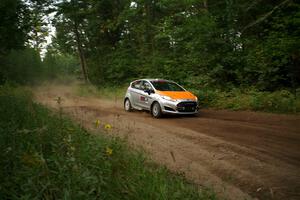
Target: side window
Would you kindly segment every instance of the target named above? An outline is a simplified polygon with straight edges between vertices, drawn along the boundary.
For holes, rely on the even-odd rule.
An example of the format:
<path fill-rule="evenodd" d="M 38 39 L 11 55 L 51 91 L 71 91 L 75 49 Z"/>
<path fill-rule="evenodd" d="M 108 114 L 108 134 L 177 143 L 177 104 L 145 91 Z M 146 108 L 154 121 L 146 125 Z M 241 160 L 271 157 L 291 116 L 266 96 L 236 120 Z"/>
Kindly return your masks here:
<path fill-rule="evenodd" d="M 144 92 L 145 88 L 145 81 L 142 81 L 141 87 L 141 91 L 142 89 Z"/>
<path fill-rule="evenodd" d="M 131 87 L 137 89 L 141 89 L 141 83 L 143 82 L 139 81 L 134 81 L 136 82 L 132 83 Z"/>
<path fill-rule="evenodd" d="M 150 84 L 148 82 L 144 81 L 143 84 L 144 82 L 143 86 L 144 84 L 144 90 L 151 90 L 152 88 Z"/>

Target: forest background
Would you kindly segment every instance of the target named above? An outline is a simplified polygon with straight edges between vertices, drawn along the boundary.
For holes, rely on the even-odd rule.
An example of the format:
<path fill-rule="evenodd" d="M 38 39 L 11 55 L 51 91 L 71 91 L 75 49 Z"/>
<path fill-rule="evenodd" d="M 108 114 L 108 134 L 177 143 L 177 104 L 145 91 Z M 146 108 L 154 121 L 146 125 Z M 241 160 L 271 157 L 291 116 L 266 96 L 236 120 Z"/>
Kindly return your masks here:
<path fill-rule="evenodd" d="M 74 75 L 100 88 L 124 88 L 132 80 L 145 77 L 170 79 L 197 93 L 201 106 L 208 107 L 292 113 L 299 113 L 300 57 L 300 4 L 294 0 L 256 0 L 252 1 L 238 0 L 217 1 L 213 0 L 135 0 L 5 0 L 0 2 L 0 63 L 0 84 L 36 84 L 43 80 Z"/>

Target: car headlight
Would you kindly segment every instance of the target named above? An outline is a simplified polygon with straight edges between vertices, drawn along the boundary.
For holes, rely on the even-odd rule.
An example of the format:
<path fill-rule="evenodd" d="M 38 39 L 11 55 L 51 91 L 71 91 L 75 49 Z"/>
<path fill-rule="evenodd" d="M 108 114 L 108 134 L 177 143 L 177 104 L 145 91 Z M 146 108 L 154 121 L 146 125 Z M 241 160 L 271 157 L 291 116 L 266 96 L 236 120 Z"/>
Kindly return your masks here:
<path fill-rule="evenodd" d="M 163 98 L 165 100 L 175 102 L 178 100 L 175 100 L 168 96 L 161 96 L 161 98 Z"/>

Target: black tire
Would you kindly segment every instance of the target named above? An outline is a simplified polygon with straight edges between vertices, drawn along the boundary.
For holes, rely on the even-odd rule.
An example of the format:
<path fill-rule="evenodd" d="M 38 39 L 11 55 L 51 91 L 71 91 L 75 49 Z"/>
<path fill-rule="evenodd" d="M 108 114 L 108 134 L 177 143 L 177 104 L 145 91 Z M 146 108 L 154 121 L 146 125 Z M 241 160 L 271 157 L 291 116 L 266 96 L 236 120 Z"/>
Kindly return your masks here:
<path fill-rule="evenodd" d="M 127 98 L 124 102 L 124 107 L 125 111 L 130 112 L 132 111 L 132 108 L 130 100 Z"/>
<path fill-rule="evenodd" d="M 155 102 L 152 107 L 151 109 L 151 113 L 154 118 L 160 118 L 162 115 L 162 113 L 160 105 L 158 102 Z"/>

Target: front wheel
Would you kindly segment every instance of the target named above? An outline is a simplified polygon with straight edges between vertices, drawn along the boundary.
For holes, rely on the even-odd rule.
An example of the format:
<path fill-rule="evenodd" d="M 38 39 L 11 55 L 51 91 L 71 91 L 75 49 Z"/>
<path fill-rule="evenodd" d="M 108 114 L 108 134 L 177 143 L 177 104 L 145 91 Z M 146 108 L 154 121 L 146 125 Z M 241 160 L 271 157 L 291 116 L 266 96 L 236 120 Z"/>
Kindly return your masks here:
<path fill-rule="evenodd" d="M 160 105 L 158 102 L 155 102 L 152 107 L 151 112 L 152 116 L 156 118 L 160 118 L 162 115 L 162 113 Z"/>
<path fill-rule="evenodd" d="M 131 103 L 129 99 L 126 99 L 124 103 L 124 107 L 125 111 L 129 112 L 133 110 L 132 109 Z"/>

